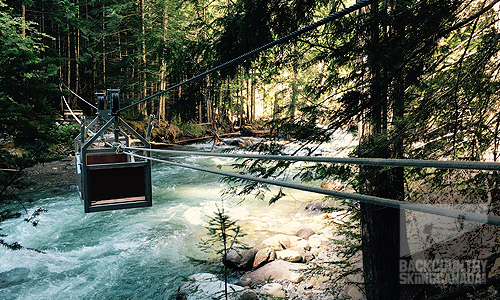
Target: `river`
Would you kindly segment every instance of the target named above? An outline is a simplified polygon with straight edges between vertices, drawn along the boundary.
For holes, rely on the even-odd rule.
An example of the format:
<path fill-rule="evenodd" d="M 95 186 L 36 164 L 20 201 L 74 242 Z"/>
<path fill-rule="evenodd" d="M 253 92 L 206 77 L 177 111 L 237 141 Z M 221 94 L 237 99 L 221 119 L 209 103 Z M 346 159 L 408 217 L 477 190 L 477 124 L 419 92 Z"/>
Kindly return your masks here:
<path fill-rule="evenodd" d="M 48 210 L 39 217 L 39 224 L 35 227 L 19 219 L 12 219 L 1 223 L 2 233 L 8 235 L 4 239 L 9 242 L 17 241 L 23 246 L 42 250 L 44 254 L 28 250 L 11 251 L 0 247 L 0 299 L 12 300 L 49 299 L 174 299 L 180 282 L 187 276 L 199 272 L 199 267 L 189 258 L 206 259 L 211 256 L 201 250 L 197 243 L 208 237 L 205 227 L 209 215 L 221 204 L 221 190 L 226 186 L 219 181 L 220 176 L 154 162 L 152 174 L 153 194 L 153 207 L 85 214 L 78 194 L 75 190 L 62 191 L 55 194 L 42 191 L 32 196 L 36 201 L 27 205 L 30 213 L 40 207 Z M 225 200 L 224 205 L 229 215 L 240 223 L 247 234 L 243 241 L 251 246 L 258 245 L 259 241 L 278 233 L 292 234 L 302 227 L 309 227 L 318 230 L 322 227 L 321 216 L 304 212 L 305 203 L 322 200 L 322 196 L 306 192 L 285 190 L 287 196 L 274 205 L 268 205 L 266 201 L 248 199 L 241 203 L 239 199 Z M 213 168 L 230 163 L 229 159 L 183 156 L 175 158 L 180 162 L 200 165 Z M 198 144 L 181 149 L 209 151 L 211 144 Z M 23 211 L 19 207 L 14 206 L 13 210 Z"/>

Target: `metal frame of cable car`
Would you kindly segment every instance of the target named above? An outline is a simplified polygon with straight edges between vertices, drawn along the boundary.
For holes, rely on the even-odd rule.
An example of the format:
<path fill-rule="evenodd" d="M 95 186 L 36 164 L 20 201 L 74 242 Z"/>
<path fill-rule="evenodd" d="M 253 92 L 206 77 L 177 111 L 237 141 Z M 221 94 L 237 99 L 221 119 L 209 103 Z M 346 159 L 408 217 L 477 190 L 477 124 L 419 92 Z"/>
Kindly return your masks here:
<path fill-rule="evenodd" d="M 112 210 L 152 206 L 151 169 L 151 161 L 147 159 L 137 159 L 130 155 L 116 152 L 117 146 L 129 146 L 131 139 L 128 133 L 141 143 L 140 148 L 150 149 L 149 137 L 151 133 L 153 116 L 151 116 L 148 125 L 147 133 L 145 138 L 139 134 L 129 125 L 120 118 L 117 112 L 119 105 L 118 99 L 119 89 L 110 89 L 110 109 L 105 109 L 105 93 L 96 93 L 97 99 L 97 117 L 85 127 L 85 117 L 82 117 L 81 132 L 75 139 L 76 175 L 76 181 L 84 206 L 85 213 Z M 92 132 L 92 128 L 98 125 L 100 126 L 96 133 Z M 149 157 L 149 152 L 138 150 L 145 155 Z M 109 131 L 113 131 L 110 138 Z M 112 139 L 112 143 L 107 141 Z"/>

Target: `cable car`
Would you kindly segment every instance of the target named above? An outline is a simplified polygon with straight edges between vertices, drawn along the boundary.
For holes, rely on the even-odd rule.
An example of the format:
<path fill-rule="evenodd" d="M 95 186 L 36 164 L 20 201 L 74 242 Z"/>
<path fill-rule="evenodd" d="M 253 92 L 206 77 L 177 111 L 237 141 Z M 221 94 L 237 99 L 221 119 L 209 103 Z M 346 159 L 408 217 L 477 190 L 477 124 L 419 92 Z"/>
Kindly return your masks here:
<path fill-rule="evenodd" d="M 149 137 L 151 133 L 153 116 L 151 116 L 148 124 L 147 133 L 145 138 L 136 132 L 132 127 L 122 120 L 116 112 L 119 107 L 118 97 L 119 89 L 108 89 L 110 99 L 109 103 L 110 109 L 105 109 L 105 93 L 96 93 L 97 99 L 97 117 L 86 126 L 84 115 L 82 118 L 80 134 L 75 138 L 76 180 L 83 204 L 85 213 L 122 209 L 152 206 L 151 169 L 151 161 L 147 159 L 138 159 L 129 153 L 117 152 L 121 145 L 130 147 L 131 137 L 141 144 L 135 147 L 150 149 Z M 140 151 L 142 156 L 149 157 L 149 151 Z"/>

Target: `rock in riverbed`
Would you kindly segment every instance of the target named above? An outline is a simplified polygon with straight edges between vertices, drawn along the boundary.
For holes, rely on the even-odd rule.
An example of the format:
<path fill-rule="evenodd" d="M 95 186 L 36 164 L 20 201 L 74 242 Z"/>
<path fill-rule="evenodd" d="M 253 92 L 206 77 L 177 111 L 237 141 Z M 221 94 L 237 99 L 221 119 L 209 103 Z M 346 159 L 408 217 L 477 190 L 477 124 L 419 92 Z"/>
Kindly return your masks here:
<path fill-rule="evenodd" d="M 188 281 L 182 283 L 178 289 L 177 300 L 188 300 L 225 299 L 225 290 L 224 281 L 218 280 L 215 275 L 207 273 L 200 273 L 189 276 Z M 243 291 L 245 289 L 239 285 L 228 284 L 228 294 L 232 294 Z"/>

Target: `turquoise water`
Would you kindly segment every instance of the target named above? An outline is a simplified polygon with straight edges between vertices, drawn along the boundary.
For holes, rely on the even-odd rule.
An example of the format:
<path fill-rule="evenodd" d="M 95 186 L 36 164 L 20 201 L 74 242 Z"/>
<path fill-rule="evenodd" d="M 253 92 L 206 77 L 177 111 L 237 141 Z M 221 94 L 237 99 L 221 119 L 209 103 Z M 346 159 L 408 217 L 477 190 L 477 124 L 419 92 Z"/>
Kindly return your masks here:
<path fill-rule="evenodd" d="M 207 217 L 221 201 L 220 191 L 224 186 L 219 180 L 219 176 L 162 164 L 154 164 L 152 173 L 153 189 L 153 207 L 84 214 L 78 193 L 74 191 L 61 192 L 56 195 L 38 194 L 36 202 L 28 206 L 30 213 L 41 206 L 49 211 L 40 216 L 39 225 L 35 227 L 19 219 L 9 220 L 2 223 L 2 233 L 9 235 L 4 239 L 9 242 L 17 241 L 23 246 L 43 250 L 45 254 L 27 250 L 11 251 L 0 247 L 0 299 L 19 300 L 40 299 L 174 299 L 179 283 L 187 276 L 199 272 L 199 268 L 188 257 L 204 259 L 209 256 L 198 248 L 197 243 L 206 236 L 205 223 Z M 322 199 L 318 195 L 302 192 L 290 192 L 288 197 L 272 206 L 263 201 L 251 200 L 237 205 L 233 202 L 224 202 L 230 215 L 241 222 L 249 234 L 245 242 L 255 243 L 277 232 L 290 233 L 305 226 L 318 226 L 316 216 L 308 216 L 303 213 L 304 203 Z M 177 157 L 177 161 L 212 167 L 230 162 L 219 158 Z M 211 145 L 200 145 L 194 150 L 209 150 Z"/>

